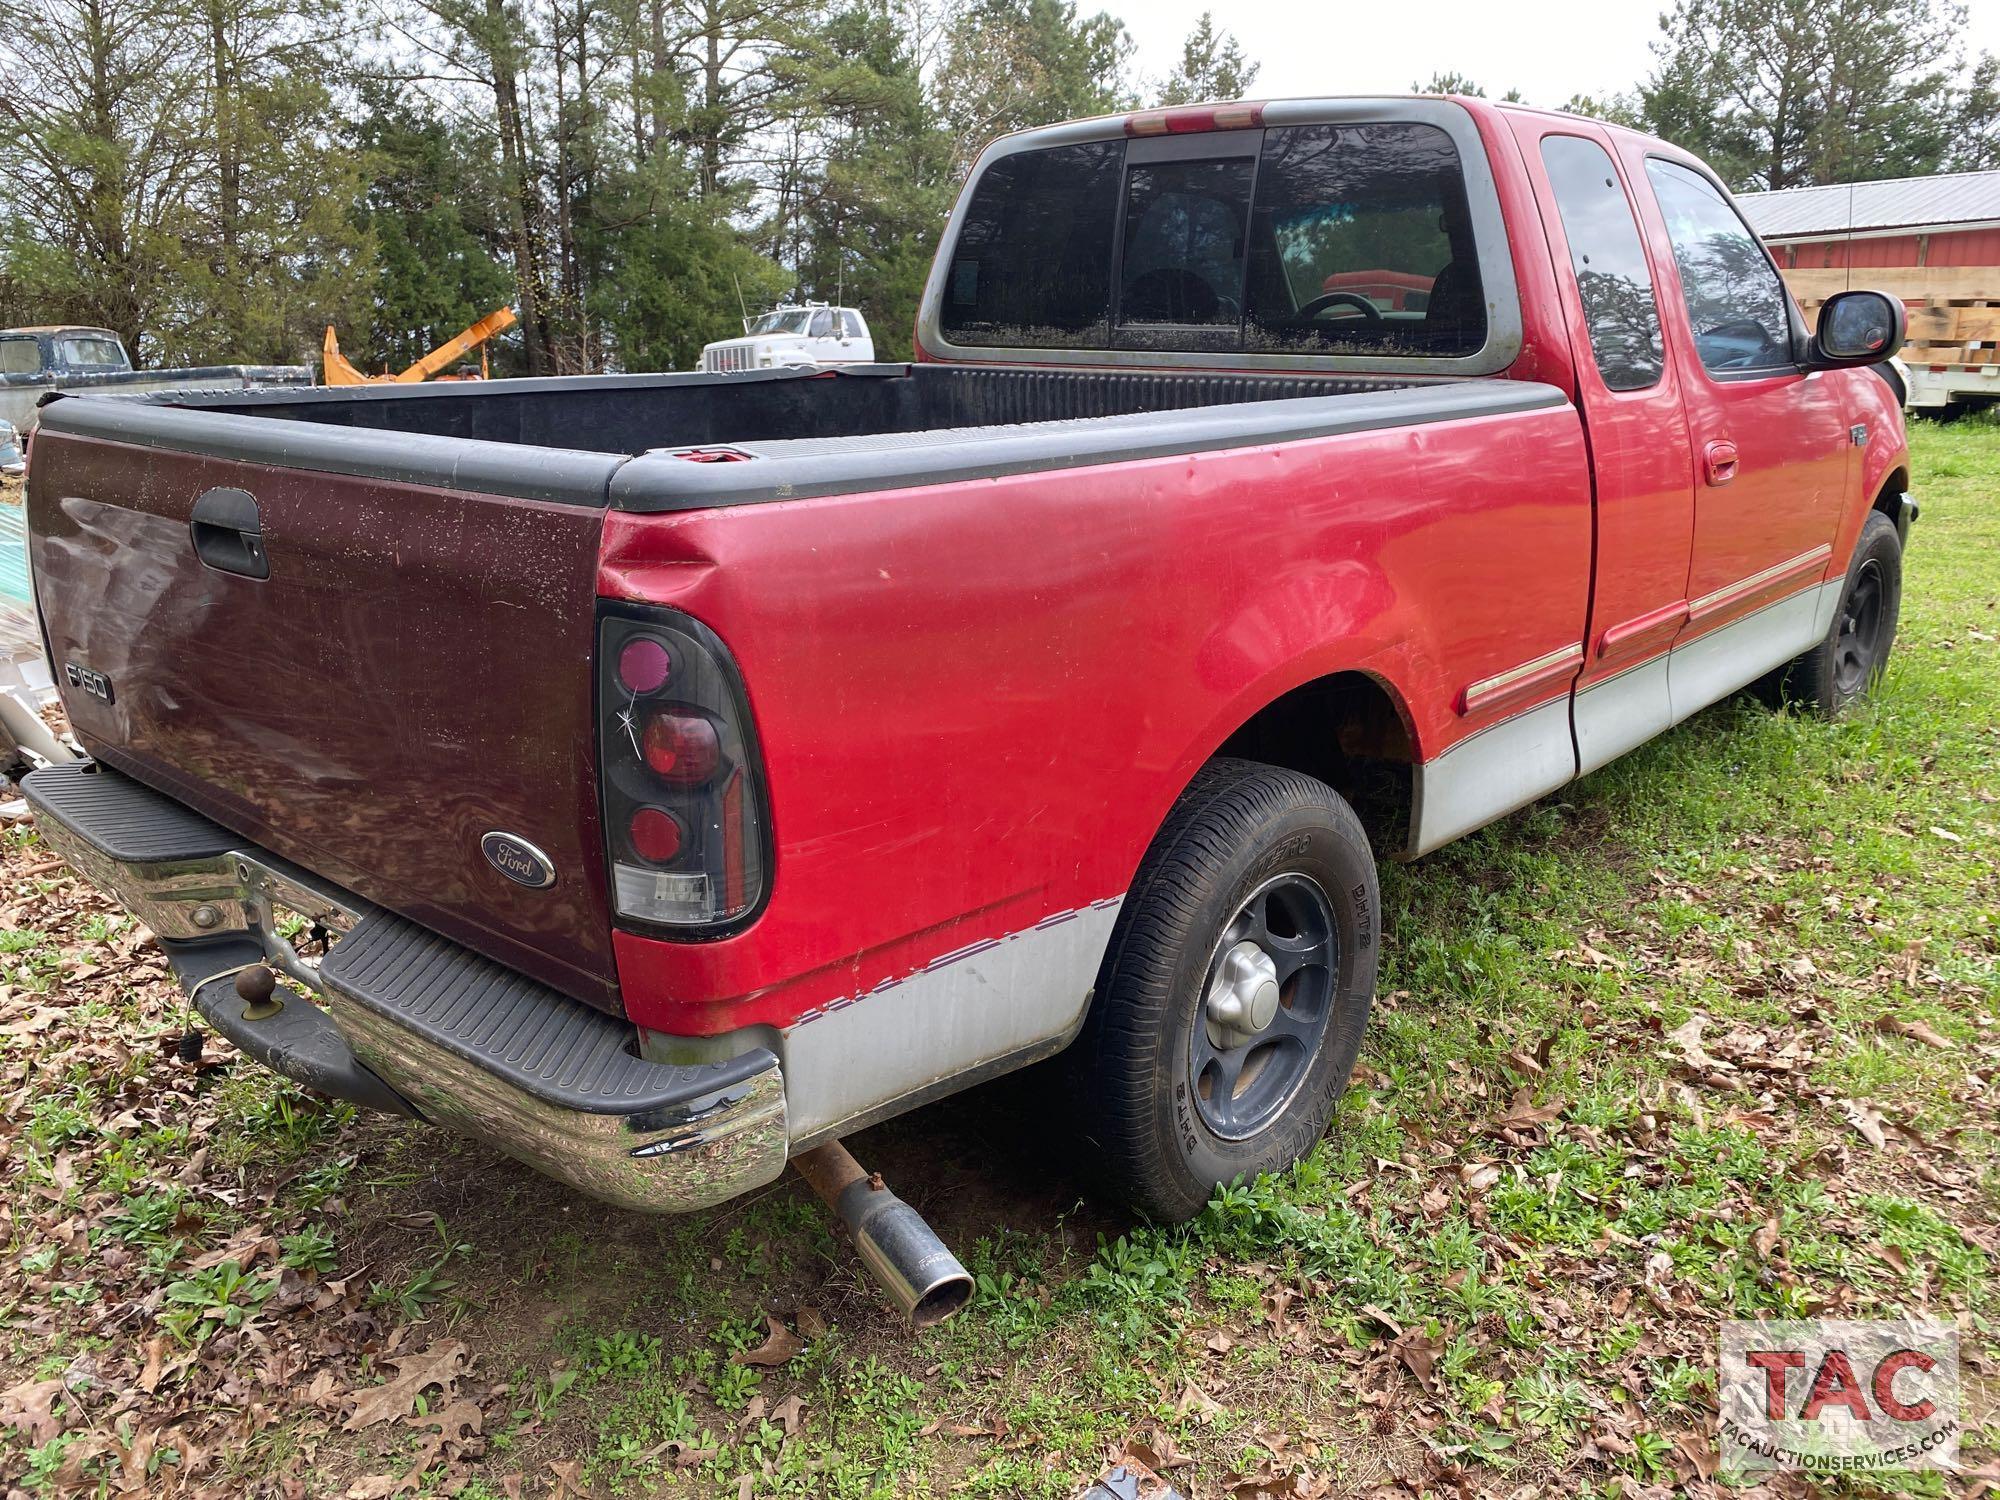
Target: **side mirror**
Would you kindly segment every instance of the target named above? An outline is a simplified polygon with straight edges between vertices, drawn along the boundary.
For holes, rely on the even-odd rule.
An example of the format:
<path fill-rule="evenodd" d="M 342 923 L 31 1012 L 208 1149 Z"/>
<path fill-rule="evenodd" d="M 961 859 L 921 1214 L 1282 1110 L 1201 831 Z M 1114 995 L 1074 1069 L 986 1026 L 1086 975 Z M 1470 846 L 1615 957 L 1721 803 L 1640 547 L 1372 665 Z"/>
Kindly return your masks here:
<path fill-rule="evenodd" d="M 1825 369 L 1868 366 L 1886 361 L 1900 352 L 1907 338 L 1907 312 L 1901 301 L 1870 289 L 1835 293 L 1822 305 L 1807 362 L 1810 369 Z"/>

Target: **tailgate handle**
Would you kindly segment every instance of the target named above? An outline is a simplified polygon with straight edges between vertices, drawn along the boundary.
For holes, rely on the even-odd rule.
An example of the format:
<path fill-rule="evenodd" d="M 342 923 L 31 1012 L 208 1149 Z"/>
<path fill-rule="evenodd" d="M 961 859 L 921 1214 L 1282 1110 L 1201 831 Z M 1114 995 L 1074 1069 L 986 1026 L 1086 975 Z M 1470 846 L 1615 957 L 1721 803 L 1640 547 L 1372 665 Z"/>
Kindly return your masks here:
<path fill-rule="evenodd" d="M 196 501 L 190 519 L 190 532 L 197 555 L 207 567 L 255 579 L 268 579 L 271 573 L 262 538 L 260 517 L 255 497 L 240 488 L 224 487 L 207 490 Z"/>

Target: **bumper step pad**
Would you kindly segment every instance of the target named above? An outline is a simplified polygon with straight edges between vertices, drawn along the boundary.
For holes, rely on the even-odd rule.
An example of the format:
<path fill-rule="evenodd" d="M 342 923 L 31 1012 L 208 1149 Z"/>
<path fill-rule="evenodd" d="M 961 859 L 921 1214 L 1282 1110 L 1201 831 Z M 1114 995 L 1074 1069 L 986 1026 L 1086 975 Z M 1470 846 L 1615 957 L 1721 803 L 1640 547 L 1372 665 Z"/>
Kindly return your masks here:
<path fill-rule="evenodd" d="M 133 865 L 214 858 L 240 846 L 241 840 L 210 820 L 138 782 L 90 761 L 36 769 L 22 784 L 25 798 L 40 817 L 54 817 L 108 858 Z"/>
<path fill-rule="evenodd" d="M 592 1113 L 634 1114 L 680 1108 L 770 1068 L 776 1059 L 758 1049 L 721 1063 L 670 1067 L 634 1055 L 632 1027 L 399 917 L 378 912 L 362 920 L 319 965 L 322 979 L 331 991 L 477 1065 L 530 1095 L 562 1108 Z"/>

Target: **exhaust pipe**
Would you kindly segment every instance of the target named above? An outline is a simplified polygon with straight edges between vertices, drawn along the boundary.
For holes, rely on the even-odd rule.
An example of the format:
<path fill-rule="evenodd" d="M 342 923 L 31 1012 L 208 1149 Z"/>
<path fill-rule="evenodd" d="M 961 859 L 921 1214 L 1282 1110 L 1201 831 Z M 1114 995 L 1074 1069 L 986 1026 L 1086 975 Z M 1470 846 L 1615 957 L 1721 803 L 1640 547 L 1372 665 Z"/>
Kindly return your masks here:
<path fill-rule="evenodd" d="M 919 1329 L 950 1318 L 967 1303 L 975 1286 L 968 1272 L 918 1213 L 886 1188 L 879 1174 L 866 1173 L 839 1141 L 830 1141 L 792 1158 L 793 1165 L 850 1231 L 863 1263 L 903 1316 Z"/>

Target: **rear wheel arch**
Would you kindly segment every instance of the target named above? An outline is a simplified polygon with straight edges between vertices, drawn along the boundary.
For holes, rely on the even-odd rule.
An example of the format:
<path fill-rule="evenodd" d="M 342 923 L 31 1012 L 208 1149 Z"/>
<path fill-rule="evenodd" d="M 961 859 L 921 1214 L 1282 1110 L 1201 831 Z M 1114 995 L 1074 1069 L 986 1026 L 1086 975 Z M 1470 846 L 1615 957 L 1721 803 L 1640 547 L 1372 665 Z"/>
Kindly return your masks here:
<path fill-rule="evenodd" d="M 1236 758 L 1295 771 L 1331 786 L 1355 809 L 1379 858 L 1400 853 L 1406 846 L 1420 756 L 1416 731 L 1404 699 L 1388 682 L 1371 672 L 1344 670 L 1309 679 L 1272 698 L 1230 733 L 1209 757 Z"/>

